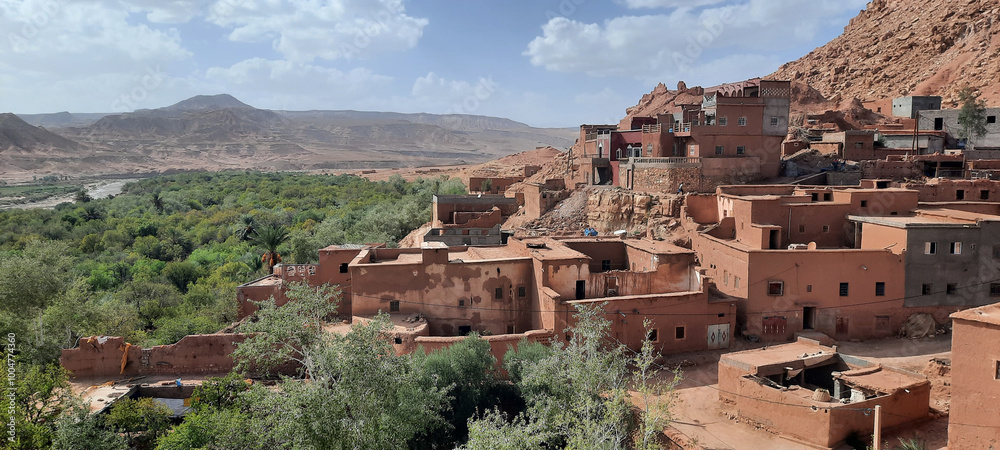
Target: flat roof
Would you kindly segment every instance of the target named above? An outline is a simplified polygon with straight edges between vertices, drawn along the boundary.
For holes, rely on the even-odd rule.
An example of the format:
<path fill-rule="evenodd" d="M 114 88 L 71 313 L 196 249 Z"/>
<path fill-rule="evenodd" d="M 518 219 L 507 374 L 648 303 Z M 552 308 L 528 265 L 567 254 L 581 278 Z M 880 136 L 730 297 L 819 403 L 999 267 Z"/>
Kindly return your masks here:
<path fill-rule="evenodd" d="M 913 216 L 863 216 L 849 215 L 847 219 L 857 222 L 875 224 L 898 228 L 943 227 L 958 227 L 973 226 L 976 224 L 963 221 L 949 220 L 943 217 Z"/>
<path fill-rule="evenodd" d="M 957 312 L 950 315 L 951 319 L 958 319 L 989 324 L 992 325 L 1000 326 L 1000 303 L 995 303 L 993 304 Z"/>
<path fill-rule="evenodd" d="M 245 284 L 240 286 L 246 287 L 259 286 L 276 286 L 282 284 L 282 280 L 280 276 L 274 275 L 269 275 L 251 282 Z"/>
<path fill-rule="evenodd" d="M 848 371 L 842 372 L 839 378 L 861 387 L 885 393 L 891 393 L 896 390 L 908 387 L 926 382 L 926 379 L 916 376 L 892 370 L 888 370 L 882 366 L 874 369 L 868 368 L 852 371 Z"/>
<path fill-rule="evenodd" d="M 738 362 L 750 367 L 759 367 L 785 363 L 800 360 L 837 354 L 832 347 L 826 347 L 818 344 L 800 341 L 790 343 L 730 353 L 722 355 L 721 361 L 729 360 Z"/>

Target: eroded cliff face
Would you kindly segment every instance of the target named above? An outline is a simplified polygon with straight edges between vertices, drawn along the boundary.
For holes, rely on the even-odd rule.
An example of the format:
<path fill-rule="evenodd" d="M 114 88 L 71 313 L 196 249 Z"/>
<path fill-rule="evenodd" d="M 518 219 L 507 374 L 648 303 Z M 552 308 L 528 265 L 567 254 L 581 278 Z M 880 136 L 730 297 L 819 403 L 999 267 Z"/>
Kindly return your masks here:
<path fill-rule="evenodd" d="M 946 106 L 954 106 L 957 91 L 967 84 L 980 92 L 990 105 L 1000 102 L 1000 85 L 997 81 L 1000 63 L 1000 0 L 875 0 L 846 26 L 842 35 L 795 61 L 786 64 L 769 77 L 806 82 L 825 96 L 837 100 L 857 99 L 872 101 L 906 95 L 942 95 Z"/>

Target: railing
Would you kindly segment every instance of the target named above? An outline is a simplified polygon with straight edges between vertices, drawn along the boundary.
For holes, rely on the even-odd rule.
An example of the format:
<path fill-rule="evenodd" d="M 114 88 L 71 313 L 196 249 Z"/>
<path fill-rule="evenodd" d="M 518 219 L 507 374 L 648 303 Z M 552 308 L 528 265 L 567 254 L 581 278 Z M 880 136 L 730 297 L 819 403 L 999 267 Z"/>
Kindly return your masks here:
<path fill-rule="evenodd" d="M 642 128 L 642 132 L 645 133 L 657 133 L 661 132 L 661 127 L 660 123 L 655 125 L 644 125 Z"/>
<path fill-rule="evenodd" d="M 300 277 L 316 275 L 318 265 L 314 264 L 283 264 L 281 269 L 284 276 L 287 277 L 291 277 L 300 276 Z"/>

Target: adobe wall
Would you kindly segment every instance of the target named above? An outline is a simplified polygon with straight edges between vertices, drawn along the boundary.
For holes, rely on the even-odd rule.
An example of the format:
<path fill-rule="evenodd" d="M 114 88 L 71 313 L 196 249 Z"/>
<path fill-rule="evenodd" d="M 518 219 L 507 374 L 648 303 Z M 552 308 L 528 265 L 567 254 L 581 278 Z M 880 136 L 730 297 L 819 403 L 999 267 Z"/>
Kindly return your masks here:
<path fill-rule="evenodd" d="M 516 199 L 498 195 L 434 195 L 432 209 L 433 215 L 432 220 L 437 228 L 446 224 L 453 223 L 453 217 L 455 212 L 487 212 L 498 206 L 507 216 L 517 211 L 517 203 Z"/>
<path fill-rule="evenodd" d="M 916 190 L 919 194 L 919 202 L 946 202 L 953 201 L 976 202 L 995 202 L 1000 201 L 1000 181 L 986 180 L 962 180 L 940 179 L 935 183 L 905 183 L 901 185 L 902 188 Z M 962 191 L 963 199 L 958 199 L 958 191 Z"/>
<path fill-rule="evenodd" d="M 661 168 L 640 166 L 633 167 L 631 174 L 631 190 L 655 193 L 675 193 L 683 183 L 685 192 L 699 192 L 703 191 L 701 184 L 701 173 L 699 167 Z M 629 174 L 622 174 L 623 180 Z"/>
<path fill-rule="evenodd" d="M 276 304 L 280 306 L 288 302 L 282 291 L 280 284 L 275 283 L 271 285 L 262 285 L 258 286 L 252 285 L 245 285 L 237 287 L 238 319 L 244 318 L 254 313 L 259 308 L 252 302 L 260 302 L 268 299 L 274 297 Z"/>
<path fill-rule="evenodd" d="M 470 326 L 473 331 L 506 334 L 510 328 L 516 331 L 533 329 L 529 311 L 534 293 L 530 288 L 532 280 L 531 260 L 527 258 L 464 262 L 447 260 L 447 250 L 442 250 L 446 257 L 443 261 L 435 262 L 428 260 L 428 252 L 424 252 L 421 261 L 409 263 L 391 261 L 373 264 L 359 263 L 352 266 L 353 315 L 371 315 L 380 311 L 390 312 L 390 301 L 399 301 L 399 314 L 419 313 L 427 318 L 433 336 L 453 336 L 459 334 L 459 326 Z M 520 286 L 525 288 L 525 297 L 518 296 Z M 495 298 L 496 289 L 500 289 L 501 298 Z"/>
<path fill-rule="evenodd" d="M 510 349 L 517 350 L 520 343 L 524 341 L 531 343 L 539 342 L 548 345 L 556 334 L 551 330 L 532 330 L 524 333 L 487 336 L 481 336 L 480 339 L 487 341 L 490 345 L 490 352 L 495 359 L 497 368 L 502 370 L 503 358 Z M 420 336 L 416 338 L 414 351 L 422 346 L 423 351 L 427 354 L 449 347 L 463 340 L 465 336 L 449 337 Z"/>
<path fill-rule="evenodd" d="M 518 182 L 523 181 L 524 177 L 470 177 L 468 188 L 470 193 L 475 192 L 480 192 L 492 194 L 502 194 L 512 185 Z M 488 181 L 490 184 L 490 189 L 486 191 L 482 191 L 483 182 L 484 183 Z"/>
<path fill-rule="evenodd" d="M 709 224 L 719 222 L 718 198 L 714 195 L 706 194 L 700 195 L 687 195 L 684 200 L 683 217 L 687 217 L 699 224 Z"/>
<path fill-rule="evenodd" d="M 996 406 L 1000 400 L 1000 381 L 997 381 L 997 361 L 1000 361 L 1000 326 L 957 318 L 954 318 L 953 325 L 951 356 L 951 392 L 952 398 L 949 416 L 948 441 L 948 448 L 956 450 L 989 448 L 1000 442 L 1000 415 L 995 413 Z"/>
<path fill-rule="evenodd" d="M 838 142 L 812 142 L 809 146 L 811 150 L 815 150 L 822 154 L 827 155 L 835 155 L 839 156 L 842 150 L 843 144 Z"/>
<path fill-rule="evenodd" d="M 865 178 L 873 178 L 899 180 L 904 179 L 922 178 L 923 174 L 919 165 L 912 161 L 884 160 L 876 160 L 872 161 L 861 161 L 861 167 Z"/>
<path fill-rule="evenodd" d="M 94 337 L 81 339 L 77 348 L 61 350 L 60 364 L 75 377 L 130 377 L 144 375 L 184 375 L 226 373 L 232 370 L 235 364 L 231 356 L 237 344 L 244 340 L 246 336 L 238 334 L 187 335 L 175 344 L 157 346 L 147 349 L 136 346 L 130 346 L 127 351 L 125 369 L 121 368 L 123 357 L 126 352 L 126 345 L 123 337 Z M 294 373 L 294 367 L 284 367 L 282 373 Z"/>

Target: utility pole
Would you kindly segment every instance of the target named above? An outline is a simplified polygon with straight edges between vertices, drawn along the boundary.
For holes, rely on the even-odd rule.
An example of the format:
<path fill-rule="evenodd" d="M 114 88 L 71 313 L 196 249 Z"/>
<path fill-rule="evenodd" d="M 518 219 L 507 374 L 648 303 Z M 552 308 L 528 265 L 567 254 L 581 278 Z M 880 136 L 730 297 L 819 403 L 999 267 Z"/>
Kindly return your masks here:
<path fill-rule="evenodd" d="M 875 405 L 874 431 L 873 446 L 874 450 L 881 450 L 881 405 Z"/>

